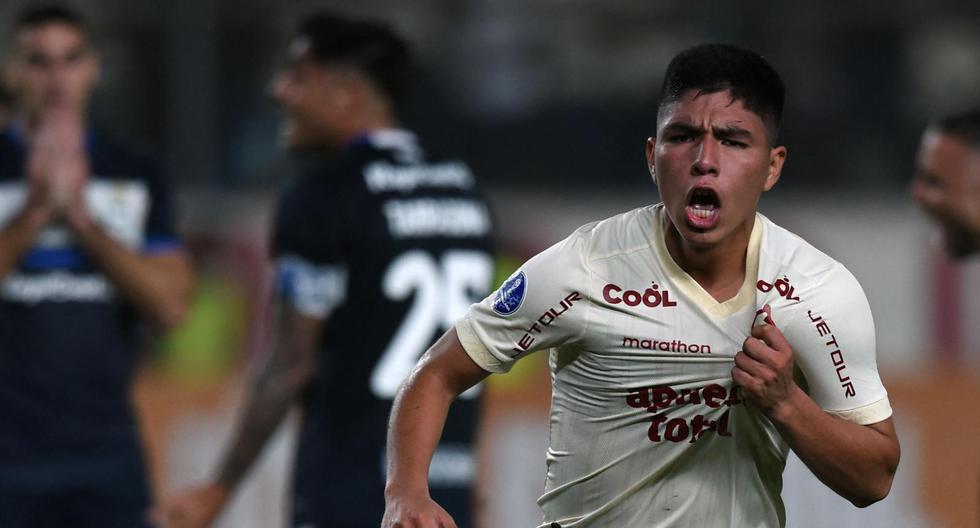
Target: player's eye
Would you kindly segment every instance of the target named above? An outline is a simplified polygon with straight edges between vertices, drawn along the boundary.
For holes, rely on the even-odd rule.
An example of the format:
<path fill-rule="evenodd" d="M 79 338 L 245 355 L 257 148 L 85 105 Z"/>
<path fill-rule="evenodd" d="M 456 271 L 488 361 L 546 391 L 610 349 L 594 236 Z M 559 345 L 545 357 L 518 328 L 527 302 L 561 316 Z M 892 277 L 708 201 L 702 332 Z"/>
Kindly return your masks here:
<path fill-rule="evenodd" d="M 672 134 L 667 137 L 667 141 L 674 143 L 680 143 L 687 142 L 693 139 L 693 136 L 689 134 Z"/>
<path fill-rule="evenodd" d="M 738 148 L 746 148 L 748 144 L 730 139 L 724 139 L 721 141 L 722 145 Z"/>
<path fill-rule="evenodd" d="M 29 54 L 26 59 L 26 61 L 30 66 L 37 67 L 43 67 L 48 64 L 48 60 L 44 55 L 39 53 Z"/>
<path fill-rule="evenodd" d="M 942 182 L 934 174 L 927 172 L 918 172 L 916 175 L 916 179 L 920 184 L 925 185 L 929 187 L 936 188 L 942 188 Z"/>
<path fill-rule="evenodd" d="M 69 64 L 75 64 L 81 61 L 86 53 L 82 50 L 75 50 L 66 56 L 66 62 Z"/>

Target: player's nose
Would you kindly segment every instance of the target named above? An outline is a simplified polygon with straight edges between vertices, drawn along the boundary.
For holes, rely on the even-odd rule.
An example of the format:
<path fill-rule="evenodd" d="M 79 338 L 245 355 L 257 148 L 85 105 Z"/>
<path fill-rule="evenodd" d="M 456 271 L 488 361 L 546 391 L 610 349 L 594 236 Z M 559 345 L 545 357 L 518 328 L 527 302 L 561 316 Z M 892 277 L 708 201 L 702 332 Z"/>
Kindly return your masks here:
<path fill-rule="evenodd" d="M 941 198 L 941 191 L 934 186 L 927 183 L 921 179 L 915 178 L 909 185 L 908 192 L 912 201 L 922 208 L 928 211 L 936 207 Z"/>
<path fill-rule="evenodd" d="M 696 148 L 694 152 L 695 156 L 691 168 L 692 174 L 700 176 L 710 174 L 718 174 L 717 146 L 709 139 L 703 139 Z"/>
<path fill-rule="evenodd" d="M 278 73 L 269 80 L 267 88 L 267 93 L 268 97 L 277 103 L 281 104 L 284 100 L 288 87 L 288 81 L 283 73 Z"/>

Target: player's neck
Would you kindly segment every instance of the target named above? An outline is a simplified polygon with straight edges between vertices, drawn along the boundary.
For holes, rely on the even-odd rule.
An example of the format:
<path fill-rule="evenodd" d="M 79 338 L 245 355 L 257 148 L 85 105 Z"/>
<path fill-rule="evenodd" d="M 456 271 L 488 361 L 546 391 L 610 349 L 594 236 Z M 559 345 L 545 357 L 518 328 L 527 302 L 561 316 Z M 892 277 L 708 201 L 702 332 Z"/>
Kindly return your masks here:
<path fill-rule="evenodd" d="M 345 144 L 358 138 L 379 130 L 392 129 L 399 128 L 400 123 L 388 114 L 366 114 L 356 121 L 351 123 L 342 134 L 341 143 Z"/>
<path fill-rule="evenodd" d="M 706 291 L 718 302 L 725 302 L 737 295 L 745 279 L 746 266 L 745 262 L 751 230 L 751 224 L 746 228 L 739 228 L 726 240 L 714 246 L 702 247 L 692 245 L 683 239 L 674 226 L 668 222 L 665 234 L 665 241 L 667 249 L 674 261 Z"/>

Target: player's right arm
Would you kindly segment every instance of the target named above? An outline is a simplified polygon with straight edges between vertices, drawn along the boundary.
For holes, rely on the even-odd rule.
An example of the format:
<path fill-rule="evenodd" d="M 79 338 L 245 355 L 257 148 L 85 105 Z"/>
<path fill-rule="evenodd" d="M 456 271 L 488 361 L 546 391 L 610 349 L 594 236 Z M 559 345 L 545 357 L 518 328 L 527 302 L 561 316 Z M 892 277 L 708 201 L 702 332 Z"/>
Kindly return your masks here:
<path fill-rule="evenodd" d="M 254 376 L 246 405 L 233 440 L 224 457 L 215 480 L 202 486 L 183 491 L 158 506 L 151 514 L 151 519 L 159 526 L 170 528 L 205 528 L 216 519 L 271 436 L 314 374 L 316 344 L 322 324 L 321 319 L 305 314 L 284 302 L 275 316 L 277 341 L 269 358 Z"/>
<path fill-rule="evenodd" d="M 456 526 L 447 513 L 430 499 L 427 481 L 429 465 L 444 426 L 449 406 L 458 395 L 493 372 L 506 372 L 520 358 L 532 352 L 575 343 L 585 333 L 587 296 L 586 290 L 590 277 L 582 258 L 588 238 L 589 228 L 583 229 L 531 259 L 506 281 L 495 294 L 472 306 L 466 316 L 429 349 L 402 386 L 394 403 L 388 433 L 388 467 L 385 497 L 387 506 L 382 528 L 452 528 Z"/>
<path fill-rule="evenodd" d="M 22 208 L 0 232 L 0 279 L 7 276 L 32 246 L 42 230 L 49 222 L 52 215 L 51 210 L 38 200 L 33 199 L 34 192 L 32 192 L 27 204 Z"/>
<path fill-rule="evenodd" d="M 454 328 L 445 334 L 427 351 L 401 388 L 394 402 L 388 434 L 388 478 L 385 491 L 386 509 L 382 527 L 387 528 L 456 528 L 452 518 L 429 497 L 428 470 L 430 461 L 439 441 L 450 404 L 457 396 L 489 375 L 472 360 L 461 344 Z"/>
<path fill-rule="evenodd" d="M 76 127 L 62 118 L 56 120 L 46 115 L 33 135 L 27 161 L 24 168 L 28 192 L 24 205 L 0 231 L 0 279 L 7 276 L 33 246 L 39 234 L 51 221 L 56 213 L 55 191 L 52 181 L 65 179 L 54 177 L 72 172 L 88 171 L 81 149 L 81 138 Z"/>
<path fill-rule="evenodd" d="M 318 351 L 323 328 L 333 311 L 345 302 L 348 275 L 336 229 L 310 229 L 309 226 L 338 226 L 338 220 L 331 216 L 336 210 L 330 196 L 313 192 L 301 186 L 285 195 L 279 209 L 274 235 L 273 249 L 276 271 L 275 288 L 276 306 L 271 328 L 274 343 L 267 361 L 254 376 L 247 401 L 234 437 L 224 456 L 214 481 L 201 487 L 184 492 L 155 509 L 153 519 L 167 528 L 205 528 L 216 518 L 270 437 L 316 372 Z"/>

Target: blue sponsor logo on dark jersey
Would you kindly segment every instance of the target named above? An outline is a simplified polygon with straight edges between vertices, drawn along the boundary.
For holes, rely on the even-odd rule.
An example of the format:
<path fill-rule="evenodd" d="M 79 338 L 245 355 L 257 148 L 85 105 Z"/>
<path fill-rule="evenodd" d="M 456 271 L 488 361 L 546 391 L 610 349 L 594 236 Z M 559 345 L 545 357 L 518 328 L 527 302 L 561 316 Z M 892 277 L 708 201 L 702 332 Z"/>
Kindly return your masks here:
<path fill-rule="evenodd" d="M 511 315 L 519 309 L 523 302 L 526 290 L 526 277 L 523 270 L 506 281 L 497 291 L 492 308 L 494 312 L 500 315 Z"/>

